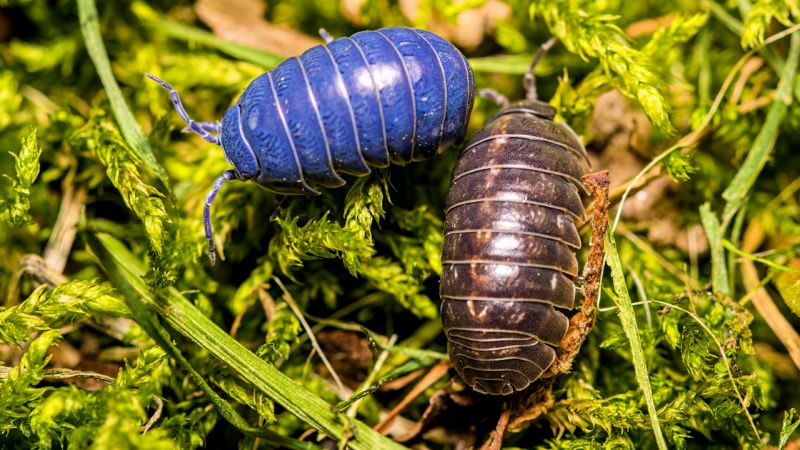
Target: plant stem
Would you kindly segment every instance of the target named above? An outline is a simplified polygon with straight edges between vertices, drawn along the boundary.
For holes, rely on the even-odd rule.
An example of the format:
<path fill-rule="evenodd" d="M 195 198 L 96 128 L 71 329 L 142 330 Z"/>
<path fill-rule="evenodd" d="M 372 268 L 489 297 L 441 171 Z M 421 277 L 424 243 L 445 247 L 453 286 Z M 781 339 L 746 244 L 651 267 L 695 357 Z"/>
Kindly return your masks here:
<path fill-rule="evenodd" d="M 171 186 L 166 172 L 156 159 L 148 142 L 129 107 L 113 74 L 107 52 L 100 31 L 96 6 L 93 0 L 78 0 L 77 3 L 80 25 L 87 51 L 94 64 L 110 103 L 112 111 L 122 134 L 126 141 L 136 152 L 149 169 L 155 173 L 172 196 Z"/>
<path fill-rule="evenodd" d="M 330 405 L 282 373 L 274 366 L 261 359 L 227 334 L 199 310 L 174 287 L 154 294 L 141 279 L 142 264 L 133 257 L 123 245 L 109 236 L 97 236 L 90 234 L 88 240 L 93 251 L 118 288 L 131 300 L 131 295 L 139 296 L 139 301 L 143 302 L 152 313 L 156 313 L 167 326 L 183 335 L 229 366 L 237 375 L 306 423 L 330 437 L 339 441 L 352 434 L 347 445 L 354 450 L 399 449 L 405 448 L 380 434 L 367 425 L 355 419 L 350 420 L 348 425 L 354 429 L 349 432 Z M 121 261 L 133 262 L 130 267 L 123 266 Z"/>
<path fill-rule="evenodd" d="M 615 293 L 614 300 L 618 307 L 618 315 L 624 331 L 630 343 L 632 360 L 634 366 L 635 376 L 644 396 L 656 441 L 659 450 L 664 450 L 668 448 L 658 420 L 656 407 L 651 387 L 643 349 L 641 343 L 636 318 L 625 280 L 621 262 L 618 254 L 612 230 L 609 228 L 606 233 L 606 260 L 610 268 Z"/>

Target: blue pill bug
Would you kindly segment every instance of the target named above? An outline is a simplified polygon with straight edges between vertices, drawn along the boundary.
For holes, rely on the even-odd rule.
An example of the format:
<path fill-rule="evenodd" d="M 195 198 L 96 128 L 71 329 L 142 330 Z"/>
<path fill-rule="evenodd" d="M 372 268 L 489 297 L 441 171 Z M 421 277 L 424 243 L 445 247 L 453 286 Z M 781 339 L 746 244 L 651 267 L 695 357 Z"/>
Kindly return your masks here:
<path fill-rule="evenodd" d="M 323 30 L 319 31 L 327 43 L 310 48 L 300 56 L 286 59 L 273 70 L 254 79 L 220 122 L 195 122 L 186 112 L 175 89 L 166 82 L 152 75 L 146 75 L 168 90 L 175 108 L 190 130 L 210 142 L 220 145 L 233 169 L 225 171 L 215 182 L 205 199 L 204 222 L 212 264 L 216 258 L 210 219 L 210 208 L 222 186 L 229 180 L 251 180 L 276 193 L 290 195 L 316 195 L 320 187 L 338 187 L 345 184 L 342 174 L 361 176 L 370 173 L 371 168 L 431 159 L 446 145 L 464 140 L 474 97 L 474 78 L 466 59 L 451 43 L 428 31 L 408 28 L 384 28 L 379 30 L 359 32 L 349 37 L 333 39 Z"/>

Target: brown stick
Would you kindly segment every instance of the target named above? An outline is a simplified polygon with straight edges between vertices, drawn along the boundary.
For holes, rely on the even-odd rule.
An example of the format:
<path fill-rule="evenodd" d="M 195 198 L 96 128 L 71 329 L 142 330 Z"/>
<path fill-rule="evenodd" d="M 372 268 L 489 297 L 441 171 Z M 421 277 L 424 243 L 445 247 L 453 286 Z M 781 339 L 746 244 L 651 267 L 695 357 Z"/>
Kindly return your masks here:
<path fill-rule="evenodd" d="M 495 429 L 491 437 L 481 448 L 481 450 L 500 450 L 502 445 L 502 441 L 507 427 L 508 425 L 511 412 L 511 408 L 504 408 L 504 409 L 500 416 Z"/>
<path fill-rule="evenodd" d="M 388 391 L 399 390 L 404 388 L 412 382 L 418 378 L 426 372 L 424 369 L 417 369 L 407 374 L 387 382 L 381 386 L 381 391 Z"/>
<path fill-rule="evenodd" d="M 444 409 L 444 405 L 448 395 L 445 388 L 436 391 L 430 398 L 428 407 L 427 407 L 419 421 L 403 435 L 394 438 L 395 442 L 404 443 L 412 439 L 413 439 L 421 433 L 434 417 L 435 417 Z"/>
<path fill-rule="evenodd" d="M 552 388 L 555 375 L 569 371 L 584 341 L 596 322 L 596 308 L 603 268 L 605 235 L 608 224 L 609 192 L 608 171 L 601 171 L 584 176 L 584 182 L 594 198 L 594 206 L 592 220 L 592 233 L 588 258 L 583 271 L 584 284 L 583 288 L 584 300 L 580 311 L 573 315 L 566 334 L 560 343 L 556 360 L 535 385 L 522 401 L 513 407 L 512 419 L 508 429 L 512 431 L 519 431 L 529 423 L 544 415 L 553 404 Z"/>
<path fill-rule="evenodd" d="M 419 395 L 443 376 L 447 373 L 449 366 L 449 361 L 442 361 L 432 367 L 429 371 L 412 389 L 399 404 L 392 409 L 373 429 L 383 434 L 387 434 L 390 430 L 390 426 L 398 414 Z"/>
<path fill-rule="evenodd" d="M 800 367 L 800 336 L 780 311 L 765 288 L 760 287 L 761 281 L 754 263 L 748 259 L 742 259 L 741 268 L 743 283 L 747 291 L 753 292 L 752 302 L 756 309 L 786 348 L 792 360 L 799 369 Z M 742 250 L 752 254 L 761 244 L 764 239 L 764 230 L 756 219 L 749 225 L 744 234 L 742 242 Z"/>
<path fill-rule="evenodd" d="M 86 202 L 87 196 L 87 188 L 81 185 L 76 189 L 65 183 L 61 207 L 51 235 L 44 250 L 43 257 L 49 267 L 57 273 L 63 273 L 76 235 L 81 212 Z"/>
<path fill-rule="evenodd" d="M 624 30 L 625 34 L 632 38 L 637 38 L 654 32 L 662 28 L 668 27 L 675 19 L 675 15 L 671 14 L 655 18 L 642 20 L 628 25 Z"/>
<path fill-rule="evenodd" d="M 636 184 L 630 190 L 628 199 L 634 194 L 646 188 L 651 182 L 668 175 L 662 174 L 658 168 L 654 168 L 638 180 Z M 628 181 L 609 190 L 608 196 L 608 207 L 620 201 L 634 179 Z M 578 227 L 581 234 L 587 231 L 592 223 L 588 218 Z M 586 215 L 594 214 L 595 203 L 593 203 L 586 208 Z"/>
<path fill-rule="evenodd" d="M 573 361 L 577 355 L 583 342 L 594 325 L 596 320 L 596 307 L 602 273 L 604 257 L 604 239 L 608 223 L 609 193 L 609 186 L 608 171 L 601 171 L 584 176 L 584 182 L 594 197 L 594 208 L 592 220 L 592 233 L 588 258 L 583 272 L 584 282 L 583 290 L 584 300 L 580 311 L 571 317 L 568 330 L 560 345 L 560 353 L 555 362 L 543 377 L 547 375 L 552 376 L 569 371 Z"/>

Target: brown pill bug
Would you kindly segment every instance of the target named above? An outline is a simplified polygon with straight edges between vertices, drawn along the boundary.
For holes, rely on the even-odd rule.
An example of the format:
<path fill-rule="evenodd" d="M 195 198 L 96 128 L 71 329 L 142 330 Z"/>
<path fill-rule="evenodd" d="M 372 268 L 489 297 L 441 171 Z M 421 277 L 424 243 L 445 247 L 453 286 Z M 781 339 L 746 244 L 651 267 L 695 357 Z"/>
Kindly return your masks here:
<path fill-rule="evenodd" d="M 458 158 L 447 199 L 441 283 L 442 319 L 451 361 L 458 374 L 477 392 L 494 395 L 508 395 L 526 388 L 551 366 L 556 358 L 556 349 L 567 331 L 569 322 L 565 313 L 572 309 L 575 301 L 578 264 L 575 251 L 582 246 L 576 223 L 584 217 L 582 176 L 590 169 L 587 153 L 576 135 L 567 125 L 552 121 L 557 111 L 549 104 L 537 99 L 532 69 L 553 40 L 541 47 L 525 79 L 527 99 L 510 104 L 501 94 L 487 90 L 482 93 L 503 106 L 470 141 Z"/>

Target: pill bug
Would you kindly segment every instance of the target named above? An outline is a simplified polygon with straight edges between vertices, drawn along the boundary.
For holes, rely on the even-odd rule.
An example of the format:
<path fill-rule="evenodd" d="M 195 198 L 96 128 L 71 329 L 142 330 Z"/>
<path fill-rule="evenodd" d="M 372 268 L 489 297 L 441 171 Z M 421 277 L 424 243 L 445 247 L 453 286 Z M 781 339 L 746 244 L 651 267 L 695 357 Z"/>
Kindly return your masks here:
<path fill-rule="evenodd" d="M 323 30 L 319 31 L 327 43 L 313 47 L 298 57 L 292 57 L 252 81 L 238 100 L 225 114 L 221 122 L 194 122 L 182 106 L 177 92 L 167 83 L 152 75 L 147 75 L 169 91 L 175 108 L 190 130 L 210 142 L 220 145 L 233 169 L 225 171 L 215 182 L 205 201 L 204 220 L 212 264 L 215 256 L 209 209 L 222 185 L 229 180 L 251 180 L 276 193 L 291 195 L 318 194 L 318 187 L 337 187 L 346 184 L 340 174 L 367 175 L 373 168 L 432 158 L 446 144 L 463 140 L 474 97 L 474 81 L 472 71 L 463 55 L 449 42 L 430 32 L 408 28 L 384 28 L 374 31 L 363 31 L 348 37 L 333 39 Z"/>
<path fill-rule="evenodd" d="M 495 395 L 508 395 L 525 389 L 554 363 L 557 347 L 567 331 L 569 321 L 563 311 L 573 308 L 579 264 L 574 253 L 582 244 L 575 222 L 584 216 L 581 177 L 590 169 L 587 153 L 572 130 L 564 124 L 553 121 L 556 111 L 551 105 L 537 99 L 532 70 L 550 43 L 542 47 L 525 78 L 527 99 L 509 104 L 505 98 L 493 91 L 486 92 L 503 106 L 469 142 L 457 160 L 447 199 L 441 282 L 442 319 L 451 361 L 460 377 L 477 392 Z"/>

